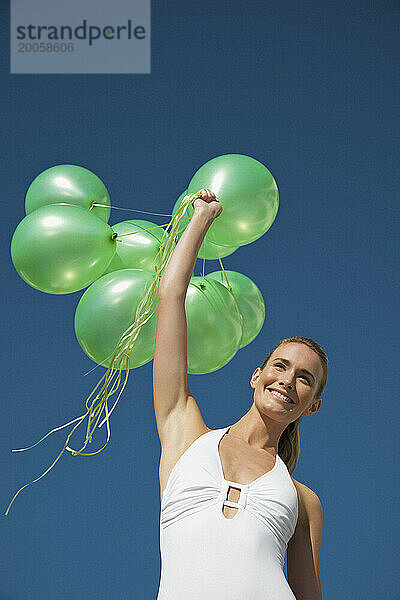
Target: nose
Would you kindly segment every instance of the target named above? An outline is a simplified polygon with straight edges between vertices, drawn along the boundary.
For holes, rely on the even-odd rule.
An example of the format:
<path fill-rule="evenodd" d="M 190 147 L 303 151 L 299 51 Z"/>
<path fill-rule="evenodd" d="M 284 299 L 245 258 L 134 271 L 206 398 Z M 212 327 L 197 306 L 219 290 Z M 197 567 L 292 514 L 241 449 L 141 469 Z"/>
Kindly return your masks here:
<path fill-rule="evenodd" d="M 279 381 L 280 385 L 281 385 L 291 390 L 295 389 L 294 388 L 293 383 L 292 385 L 291 380 L 285 379 L 287 380 L 283 380 L 283 379 Z"/>

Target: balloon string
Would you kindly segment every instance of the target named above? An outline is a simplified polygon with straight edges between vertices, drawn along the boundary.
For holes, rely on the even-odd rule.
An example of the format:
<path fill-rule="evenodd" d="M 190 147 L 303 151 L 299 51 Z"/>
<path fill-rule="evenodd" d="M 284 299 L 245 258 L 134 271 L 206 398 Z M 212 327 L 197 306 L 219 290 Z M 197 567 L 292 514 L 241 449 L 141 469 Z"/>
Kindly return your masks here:
<path fill-rule="evenodd" d="M 85 454 L 79 451 L 72 450 L 67 444 L 75 430 L 85 418 L 89 411 L 89 423 L 90 421 L 92 406 L 85 414 L 71 422 L 80 421 L 72 430 L 68 436 L 61 451 L 51 465 L 37 478 L 21 487 L 15 494 L 4 515 L 7 516 L 11 507 L 11 506 L 18 495 L 23 489 L 38 481 L 48 473 L 58 461 L 61 457 L 65 449 L 71 451 L 72 455 L 81 454 L 87 456 L 96 454 L 103 450 L 107 444 L 110 438 L 110 430 L 108 420 L 107 423 L 107 440 L 103 447 L 93 453 L 89 453 Z M 103 377 L 92 392 L 92 395 L 104 377 Z M 91 436 L 90 439 L 85 441 L 84 447 L 86 446 L 88 441 L 91 442 Z M 126 377 L 121 393 L 125 387 L 127 376 Z M 107 408 L 107 401 L 105 403 L 106 413 L 108 417 Z M 67 423 L 64 427 L 71 423 Z M 128 376 L 129 371 L 128 369 L 127 374 Z"/>
<path fill-rule="evenodd" d="M 222 261 L 220 257 L 218 257 L 219 263 L 220 261 L 221 268 L 227 284 L 228 285 L 228 289 L 232 292 L 232 289 L 230 285 L 225 271 L 223 266 Z"/>
<path fill-rule="evenodd" d="M 14 501 L 20 492 L 27 487 L 32 484 L 38 481 L 50 471 L 59 459 L 63 453 L 67 446 L 69 439 L 75 430 L 80 424 L 84 419 L 86 417 L 87 413 L 80 418 L 80 422 L 74 427 L 68 436 L 64 445 L 60 453 L 47 470 L 42 473 L 39 477 L 21 487 L 16 493 L 12 499 L 4 515 L 7 516 L 12 505 Z"/>
<path fill-rule="evenodd" d="M 117 242 L 118 240 L 118 238 L 125 236 L 133 235 L 136 234 L 141 233 L 145 231 L 149 231 L 153 229 L 161 228 L 165 227 L 170 223 L 166 223 L 166 224 L 156 226 L 144 229 L 141 229 L 137 231 L 129 233 L 122 234 L 118 234 L 116 240 Z M 182 221 L 189 220 L 192 218 L 190 217 L 186 218 L 183 218 Z"/>
<path fill-rule="evenodd" d="M 126 386 L 130 370 L 130 357 L 136 340 L 142 327 L 153 316 L 159 281 L 176 244 L 176 240 L 187 206 L 197 198 L 201 197 L 201 192 L 185 196 L 178 210 L 164 231 L 155 263 L 155 276 L 149 288 L 144 290 L 142 298 L 137 308 L 134 323 L 122 334 L 113 354 L 109 366 L 86 400 L 86 406 L 87 410 L 85 414 L 62 426 L 52 430 L 37 442 L 28 448 L 16 450 L 21 451 L 31 449 L 53 432 L 79 421 L 68 435 L 61 451 L 51 465 L 37 478 L 21 487 L 13 497 L 5 513 L 7 516 L 14 501 L 20 492 L 28 486 L 38 481 L 50 471 L 61 457 L 65 450 L 69 451 L 73 455 L 92 456 L 102 451 L 108 443 L 110 436 L 110 430 L 108 404 L 108 398 L 120 388 L 122 369 L 126 370 L 125 378 L 122 387 L 112 410 L 113 410 Z M 107 438 L 105 443 L 98 451 L 91 453 L 85 453 L 81 451 L 92 441 L 92 436 L 104 408 L 105 418 L 99 427 L 105 422 L 107 423 Z M 67 445 L 74 431 L 89 415 L 84 445 L 79 450 L 75 450 Z M 95 395 L 90 406 L 88 401 Z M 100 391 L 96 392 L 103 381 Z M 96 420 L 93 428 L 90 426 Z"/>
<path fill-rule="evenodd" d="M 135 209 L 130 208 L 118 207 L 113 205 L 105 204 L 93 203 L 90 208 L 89 210 L 90 210 L 95 206 L 100 207 L 111 208 L 119 210 L 138 212 L 145 214 L 155 215 L 160 216 L 172 216 L 171 214 L 161 213 L 157 213 Z"/>

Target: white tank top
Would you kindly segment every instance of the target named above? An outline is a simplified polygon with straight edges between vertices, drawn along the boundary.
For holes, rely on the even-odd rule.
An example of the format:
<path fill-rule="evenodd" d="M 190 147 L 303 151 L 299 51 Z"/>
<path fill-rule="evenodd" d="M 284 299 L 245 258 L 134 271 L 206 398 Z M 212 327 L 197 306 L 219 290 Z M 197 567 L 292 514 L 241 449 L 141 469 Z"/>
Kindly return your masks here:
<path fill-rule="evenodd" d="M 294 532 L 298 515 L 298 499 L 296 490 L 285 464 L 278 455 L 272 469 L 249 484 L 239 484 L 225 479 L 218 448 L 220 441 L 230 426 L 208 432 L 196 439 L 175 464 L 170 474 L 162 497 L 160 519 L 161 575 L 157 600 L 296 600 L 284 575 L 283 568 L 287 544 Z M 238 502 L 226 501 L 229 486 L 241 489 Z M 224 504 L 238 509 L 232 519 L 225 517 L 222 510 Z"/>

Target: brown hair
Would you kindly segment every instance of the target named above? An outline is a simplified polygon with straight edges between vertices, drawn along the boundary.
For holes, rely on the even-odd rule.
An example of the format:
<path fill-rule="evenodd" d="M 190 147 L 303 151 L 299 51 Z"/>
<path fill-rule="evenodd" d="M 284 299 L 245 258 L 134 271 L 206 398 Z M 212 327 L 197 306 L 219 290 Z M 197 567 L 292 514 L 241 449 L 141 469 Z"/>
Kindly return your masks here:
<path fill-rule="evenodd" d="M 301 416 L 288 425 L 280 437 L 278 447 L 278 454 L 285 463 L 291 475 L 294 472 L 300 455 L 300 446 L 299 425 L 301 420 Z M 262 371 L 275 350 L 279 347 L 284 344 L 293 342 L 302 343 L 306 345 L 314 351 L 319 357 L 323 370 L 323 375 L 316 393 L 315 398 L 319 398 L 324 390 L 326 384 L 328 371 L 328 359 L 325 353 L 319 344 L 312 339 L 300 336 L 294 336 L 284 339 L 276 346 L 271 351 L 261 366 Z"/>

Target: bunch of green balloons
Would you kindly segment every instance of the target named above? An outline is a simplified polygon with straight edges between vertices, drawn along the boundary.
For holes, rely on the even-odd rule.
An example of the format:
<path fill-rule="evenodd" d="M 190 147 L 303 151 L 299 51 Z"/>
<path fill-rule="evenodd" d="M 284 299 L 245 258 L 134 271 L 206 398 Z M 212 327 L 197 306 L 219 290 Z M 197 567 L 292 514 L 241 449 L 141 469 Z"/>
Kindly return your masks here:
<path fill-rule="evenodd" d="M 77 165 L 56 165 L 39 174 L 28 188 L 25 204 L 26 215 L 15 230 L 11 244 L 11 257 L 17 272 L 28 284 L 40 291 L 53 294 L 73 293 L 88 287 L 80 299 L 75 312 L 75 333 L 81 347 L 90 358 L 98 364 L 109 367 L 118 341 L 135 320 L 137 310 L 144 293 L 156 276 L 160 279 L 161 273 L 156 272 L 157 261 L 165 236 L 164 228 L 146 220 L 127 220 L 111 226 L 107 224 L 110 214 L 110 197 L 102 181 L 91 171 Z M 204 164 L 193 176 L 186 189 L 176 201 L 172 211 L 172 223 L 186 196 L 206 187 L 214 191 L 224 211 L 212 224 L 199 251 L 199 258 L 220 260 L 222 269 L 201 277 L 192 276 L 186 295 L 186 308 L 188 331 L 188 372 L 194 374 L 213 372 L 227 364 L 239 350 L 251 342 L 259 333 L 265 318 L 265 306 L 261 292 L 249 278 L 236 271 L 224 271 L 221 259 L 232 254 L 242 245 L 248 244 L 262 236 L 272 225 L 278 210 L 278 190 L 273 177 L 264 165 L 249 156 L 233 154 L 216 157 Z M 129 369 L 144 365 L 154 357 L 156 325 L 156 303 L 152 315 L 141 328 L 135 343 Z M 178 241 L 194 212 L 191 203 L 179 218 L 179 226 L 174 242 Z"/>
<path fill-rule="evenodd" d="M 203 188 L 210 188 L 223 206 L 222 214 L 211 224 L 199 252 L 201 258 L 219 260 L 222 269 L 203 276 L 192 276 L 187 290 L 185 305 L 188 331 L 187 342 L 188 372 L 192 374 L 209 373 L 221 368 L 230 361 L 239 349 L 247 345 L 258 335 L 265 318 L 265 307 L 262 295 L 256 284 L 243 274 L 223 268 L 221 259 L 234 253 L 238 248 L 259 238 L 271 227 L 278 211 L 278 190 L 272 175 L 264 165 L 249 156 L 232 154 L 217 157 L 204 164 L 195 174 L 173 208 L 172 220 L 164 227 L 144 220 L 127 220 L 109 227 L 110 197 L 102 181 L 92 172 L 77 165 L 56 165 L 39 174 L 30 185 L 26 195 L 26 215 L 16 228 L 11 241 L 11 255 L 14 266 L 23 280 L 36 289 L 46 293 L 61 294 L 73 293 L 88 287 L 79 300 L 75 314 L 75 334 L 84 352 L 97 364 L 105 366 L 107 370 L 86 400 L 87 413 L 51 431 L 29 449 L 38 444 L 51 433 L 77 422 L 53 464 L 38 478 L 20 488 L 14 496 L 6 511 L 7 515 L 17 495 L 26 487 L 43 477 L 57 462 L 66 449 L 73 455 L 90 456 L 101 452 L 110 439 L 109 415 L 115 407 L 124 389 L 130 369 L 146 364 L 154 357 L 158 298 L 158 284 L 175 246 L 193 214 L 192 202 Z M 82 452 L 92 440 L 94 429 L 107 422 L 107 439 L 103 447 L 94 452 Z M 85 443 L 78 451 L 68 445 L 70 437 L 87 416 L 88 420 Z M 108 411 L 108 398 L 119 390 L 123 370 L 126 376 L 112 409 Z M 104 410 L 105 418 L 98 424 Z"/>

